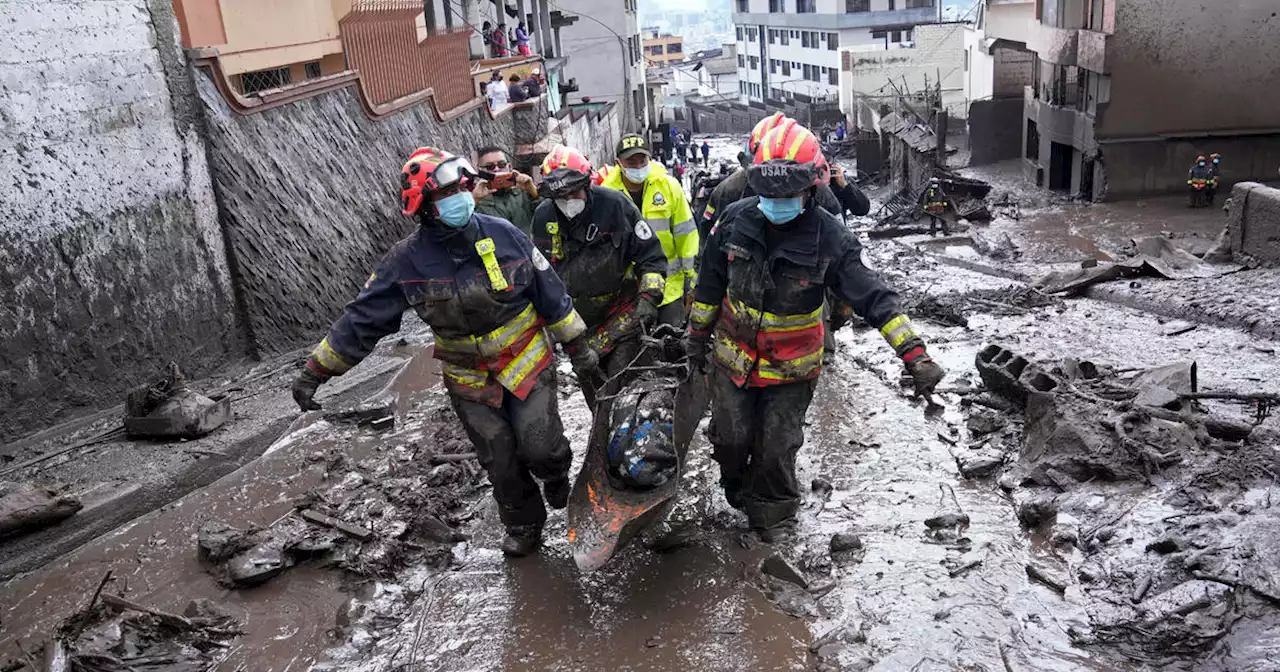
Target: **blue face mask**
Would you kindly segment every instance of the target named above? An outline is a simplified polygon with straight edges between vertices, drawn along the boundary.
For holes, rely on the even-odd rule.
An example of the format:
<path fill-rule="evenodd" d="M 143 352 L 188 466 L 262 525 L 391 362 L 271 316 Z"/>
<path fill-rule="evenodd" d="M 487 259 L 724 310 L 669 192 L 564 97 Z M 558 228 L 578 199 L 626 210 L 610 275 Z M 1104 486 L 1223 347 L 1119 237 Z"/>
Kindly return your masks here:
<path fill-rule="evenodd" d="M 438 211 L 440 220 L 447 226 L 451 228 L 461 228 L 467 224 L 475 208 L 475 199 L 470 191 L 462 191 L 458 193 L 437 201 L 435 205 Z"/>
<path fill-rule="evenodd" d="M 780 225 L 793 220 L 801 214 L 804 206 L 802 197 L 798 196 L 790 198 L 769 198 L 761 197 L 757 207 L 771 223 Z"/>

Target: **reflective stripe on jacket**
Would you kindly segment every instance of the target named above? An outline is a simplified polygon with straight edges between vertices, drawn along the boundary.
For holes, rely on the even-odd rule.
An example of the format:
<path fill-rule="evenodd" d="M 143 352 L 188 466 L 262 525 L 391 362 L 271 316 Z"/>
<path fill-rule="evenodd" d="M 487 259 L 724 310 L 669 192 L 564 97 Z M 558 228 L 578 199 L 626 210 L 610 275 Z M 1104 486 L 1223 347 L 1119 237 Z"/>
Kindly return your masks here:
<path fill-rule="evenodd" d="M 861 262 L 861 244 L 835 216 L 819 207 L 811 207 L 784 228 L 772 227 L 756 207 L 759 199 L 749 198 L 728 206 L 706 246 L 690 320 L 691 334 L 715 338 L 713 360 L 739 387 L 759 387 L 796 382 L 816 377 L 821 371 L 825 329 L 822 318 L 823 300 L 829 292 L 872 325 L 878 328 L 900 356 L 924 343 L 901 311 L 897 293 Z"/>
<path fill-rule="evenodd" d="M 661 164 L 651 161 L 649 175 L 644 186 L 642 216 L 657 236 L 667 260 L 666 284 L 661 305 L 684 299 L 692 290 L 696 277 L 694 267 L 699 247 L 699 236 L 688 201 L 679 180 L 670 175 Z M 600 186 L 627 193 L 621 170 L 611 170 Z"/>
<path fill-rule="evenodd" d="M 552 345 L 546 333 L 563 343 L 582 335 L 586 329 L 562 283 L 545 258 L 513 225 L 502 219 L 476 213 L 466 228 L 447 232 L 439 225 L 422 227 L 392 248 L 382 259 L 358 296 L 350 303 L 313 354 L 307 365 L 322 375 L 341 375 L 364 359 L 381 338 L 399 330 L 403 312 L 411 307 L 431 328 L 436 338 L 434 356 L 442 361 L 445 387 L 451 394 L 499 408 L 506 390 L 523 400 L 532 389 L 539 374 L 552 363 Z"/>

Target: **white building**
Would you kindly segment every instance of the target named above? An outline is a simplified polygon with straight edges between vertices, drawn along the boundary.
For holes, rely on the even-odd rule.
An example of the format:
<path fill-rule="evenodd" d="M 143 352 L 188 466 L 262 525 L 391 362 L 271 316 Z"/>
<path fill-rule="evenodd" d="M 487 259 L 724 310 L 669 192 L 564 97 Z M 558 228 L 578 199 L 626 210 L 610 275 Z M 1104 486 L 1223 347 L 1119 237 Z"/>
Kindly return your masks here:
<path fill-rule="evenodd" d="M 740 91 L 743 100 L 762 102 L 767 98 L 777 100 L 792 98 L 799 94 L 815 99 L 837 97 L 840 89 L 841 47 L 889 48 L 913 43 L 915 26 L 938 22 L 938 0 L 734 0 Z"/>
<path fill-rule="evenodd" d="M 966 118 L 964 49 L 966 25 L 959 23 L 937 23 L 915 27 L 913 43 L 895 45 L 887 49 L 880 46 L 855 46 L 841 48 L 840 99 L 841 109 L 847 117 L 856 119 L 859 127 L 867 127 L 868 111 L 877 110 L 882 103 L 892 105 L 900 93 L 914 98 L 928 91 L 930 101 L 938 101 L 955 118 Z"/>
<path fill-rule="evenodd" d="M 569 95 L 569 103 L 579 102 L 585 97 L 601 102 L 614 101 L 622 114 L 623 131 L 633 131 L 647 127 L 650 122 L 646 100 L 646 81 L 636 9 L 637 0 L 555 0 L 553 9 L 563 14 L 567 24 L 559 28 L 559 43 L 568 61 L 563 72 L 566 79 L 576 79 L 578 91 Z"/>

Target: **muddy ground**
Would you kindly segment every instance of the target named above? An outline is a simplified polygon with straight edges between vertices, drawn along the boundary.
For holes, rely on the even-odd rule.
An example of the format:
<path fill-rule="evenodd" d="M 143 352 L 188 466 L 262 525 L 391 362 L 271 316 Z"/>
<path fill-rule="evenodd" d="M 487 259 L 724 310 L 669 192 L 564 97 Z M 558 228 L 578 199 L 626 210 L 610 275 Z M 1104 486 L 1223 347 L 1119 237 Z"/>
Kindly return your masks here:
<path fill-rule="evenodd" d="M 744 534 L 745 521 L 720 495 L 707 443 L 700 433 L 672 525 L 684 543 L 655 552 L 635 543 L 598 573 L 580 574 L 569 556 L 562 513 L 553 513 L 542 554 L 515 562 L 501 557 L 496 511 L 434 375 L 427 334 L 410 328 L 405 341 L 386 339 L 366 371 L 321 396 L 326 411 L 299 416 L 289 408 L 290 361 L 272 362 L 242 380 L 236 423 L 192 445 L 109 443 L 81 457 L 61 458 L 32 478 L 120 492 L 133 483 L 165 482 L 198 461 L 223 459 L 189 451 L 221 440 L 221 451 L 244 456 L 221 479 L 188 483 L 188 494 L 146 506 L 123 494 L 110 500 L 144 508 L 98 507 L 128 522 L 76 526 L 76 517 L 37 535 L 0 541 L 0 554 L 27 571 L 0 585 L 0 670 L 18 669 L 21 646 L 31 652 L 102 591 L 163 612 L 181 614 L 196 600 L 209 600 L 244 633 L 209 649 L 213 670 L 338 670 L 1274 670 L 1280 655 L 1280 574 L 1276 418 L 1266 418 L 1245 442 L 1154 440 L 1165 459 L 1122 461 L 1126 468 L 1049 474 L 1027 455 L 1027 413 L 982 391 L 974 359 L 995 342 L 1051 373 L 1069 357 L 1128 371 L 1195 360 L 1200 388 L 1274 392 L 1275 344 L 1233 329 L 1181 323 L 1091 299 L 1042 299 L 1013 281 L 949 267 L 893 241 L 871 242 L 870 261 L 900 288 L 949 374 L 937 410 L 909 397 L 900 384 L 900 366 L 874 330 L 856 326 L 839 334 L 841 348 L 819 382 L 799 463 L 802 482 L 809 484 L 798 542 L 775 550 Z M 212 522 L 251 533 L 282 565 L 260 586 L 237 585 L 223 565 L 196 551 L 202 528 Z M 579 458 L 588 428 L 582 397 L 564 374 L 561 398 L 566 427 Z M 391 403 L 396 426 L 382 431 L 355 423 L 346 411 Z M 777 553 L 804 574 L 804 588 L 759 571 L 760 563 Z M 1216 416 L 1246 423 L 1258 409 L 1232 402 L 1204 401 L 1203 408 Z M 363 528 L 366 538 L 305 520 L 308 510 Z M 258 450 L 226 448 L 257 436 L 268 437 Z M 1099 420 L 1133 409 L 1097 406 Z M 836 534 L 844 535 L 845 551 L 830 550 Z M 106 626 L 128 614 L 99 613 Z M 47 544 L 64 544 L 42 554 L 28 549 Z"/>

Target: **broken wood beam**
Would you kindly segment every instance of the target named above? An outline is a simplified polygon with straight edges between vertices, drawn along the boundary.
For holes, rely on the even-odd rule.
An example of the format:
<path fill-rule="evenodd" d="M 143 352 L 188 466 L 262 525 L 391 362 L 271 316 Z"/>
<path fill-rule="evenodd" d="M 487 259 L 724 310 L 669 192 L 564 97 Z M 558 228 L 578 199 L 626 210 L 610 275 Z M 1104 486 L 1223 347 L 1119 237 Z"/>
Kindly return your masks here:
<path fill-rule="evenodd" d="M 346 522 L 310 509 L 299 510 L 299 515 L 307 521 L 337 530 L 362 542 L 366 542 L 372 539 L 374 535 L 372 531 L 366 528 Z"/>
<path fill-rule="evenodd" d="M 130 610 L 148 614 L 154 616 L 169 625 L 187 629 L 193 629 L 197 627 L 186 617 L 155 609 L 132 601 L 117 595 L 103 594 L 101 600 L 104 604 L 120 610 Z"/>

